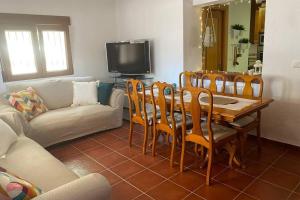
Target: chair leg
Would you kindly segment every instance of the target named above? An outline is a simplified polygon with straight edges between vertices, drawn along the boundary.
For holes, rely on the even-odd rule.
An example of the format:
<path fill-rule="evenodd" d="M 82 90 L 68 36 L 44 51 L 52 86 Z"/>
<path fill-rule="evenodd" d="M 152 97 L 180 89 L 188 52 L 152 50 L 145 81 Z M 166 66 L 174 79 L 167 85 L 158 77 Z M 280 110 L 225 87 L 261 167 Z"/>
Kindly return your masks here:
<path fill-rule="evenodd" d="M 203 160 L 200 165 L 200 169 L 204 169 L 207 165 L 209 159 L 209 155 L 208 150 L 204 149 L 203 152 L 203 158 L 200 158 Z"/>
<path fill-rule="evenodd" d="M 245 133 L 241 132 L 242 133 L 239 133 L 240 149 L 240 158 L 242 162 L 242 165 L 245 161 L 245 153 L 246 147 L 247 133 Z"/>
<path fill-rule="evenodd" d="M 171 145 L 170 138 L 170 134 L 166 133 L 166 137 L 165 135 L 166 139 L 166 140 L 169 146 Z"/>
<path fill-rule="evenodd" d="M 182 145 L 181 155 L 180 166 L 180 172 L 183 172 L 184 170 L 184 158 L 185 152 L 186 144 L 183 140 Z"/>
<path fill-rule="evenodd" d="M 261 152 L 261 145 L 262 147 L 261 142 L 261 130 L 260 123 L 257 127 L 257 138 L 258 152 Z"/>
<path fill-rule="evenodd" d="M 197 156 L 199 156 L 198 147 L 198 146 L 195 142 L 194 147 L 194 151 Z"/>
<path fill-rule="evenodd" d="M 258 151 L 261 152 L 261 145 L 262 147 L 261 142 L 261 111 L 258 111 L 257 114 L 258 125 L 257 128 L 257 139 L 258 147 Z"/>
<path fill-rule="evenodd" d="M 229 159 L 228 163 L 230 168 L 234 167 L 233 166 L 232 163 L 233 165 L 233 161 L 237 166 L 241 166 L 241 164 L 239 160 L 237 159 L 236 154 L 236 144 L 233 143 L 232 145 L 229 141 L 227 144 L 226 142 L 225 149 L 228 151 L 229 155 Z"/>
<path fill-rule="evenodd" d="M 150 127 L 150 139 L 151 141 L 149 145 L 148 143 L 148 148 L 151 149 L 152 149 L 152 148 L 153 142 L 152 144 L 153 140 L 152 142 L 154 136 L 153 132 L 154 134 L 154 127 L 152 124 Z"/>
<path fill-rule="evenodd" d="M 171 155 L 170 162 L 170 166 L 173 167 L 174 165 L 174 156 L 176 144 L 176 140 L 177 140 L 176 134 L 174 134 L 173 137 L 172 146 Z"/>
<path fill-rule="evenodd" d="M 211 148 L 208 152 L 208 163 L 207 170 L 206 181 L 206 185 L 209 186 L 210 184 L 210 179 L 212 170 L 213 154 L 214 150 L 212 149 Z"/>
<path fill-rule="evenodd" d="M 148 135 L 148 126 L 145 126 L 144 129 L 144 134 L 143 149 L 143 153 L 145 156 L 147 147 Z"/>
<path fill-rule="evenodd" d="M 153 133 L 152 148 L 152 156 L 155 156 L 156 154 L 156 147 L 157 139 L 158 135 L 157 130 L 156 131 L 154 127 L 153 129 Z"/>
<path fill-rule="evenodd" d="M 133 128 L 133 123 L 134 122 L 130 121 L 130 125 L 129 134 L 129 144 L 130 148 L 132 146 L 132 142 Z"/>
<path fill-rule="evenodd" d="M 150 127 L 150 134 L 151 140 L 153 137 L 153 130 L 154 126 L 152 124 Z"/>
<path fill-rule="evenodd" d="M 166 134 L 167 135 L 166 133 L 163 133 L 161 134 L 163 138 L 163 144 L 166 144 L 167 138 Z"/>
<path fill-rule="evenodd" d="M 205 154 L 206 148 L 205 150 L 204 146 L 199 147 L 201 148 L 201 159 L 204 160 L 205 158 L 205 156 L 206 152 Z"/>

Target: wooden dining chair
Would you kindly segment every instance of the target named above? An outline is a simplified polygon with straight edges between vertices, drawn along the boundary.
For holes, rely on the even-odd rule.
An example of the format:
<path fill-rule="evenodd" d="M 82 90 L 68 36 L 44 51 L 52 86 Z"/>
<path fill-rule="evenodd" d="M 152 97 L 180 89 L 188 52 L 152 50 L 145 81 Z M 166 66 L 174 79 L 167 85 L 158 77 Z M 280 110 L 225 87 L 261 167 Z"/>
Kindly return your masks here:
<path fill-rule="evenodd" d="M 236 95 L 240 95 L 244 97 L 252 99 L 253 98 L 262 98 L 263 90 L 263 79 L 259 76 L 243 75 L 239 75 L 234 77 L 234 94 Z M 252 84 L 258 84 L 259 88 L 259 92 L 258 92 L 257 96 L 255 96 L 254 91 Z M 239 82 L 244 84 L 242 91 L 242 94 L 238 94 L 238 87 L 237 85 Z"/>
<path fill-rule="evenodd" d="M 263 79 L 259 76 L 241 75 L 239 75 L 234 78 L 234 94 L 237 96 L 245 98 L 252 99 L 261 100 L 263 92 Z M 236 129 L 238 131 L 240 139 L 241 151 L 241 158 L 243 158 L 245 153 L 245 145 L 247 137 L 247 133 L 248 133 L 252 130 L 256 129 L 257 135 L 258 150 L 260 151 L 261 149 L 261 125 L 260 127 L 261 119 L 261 112 L 259 109 L 257 112 L 251 115 L 248 115 L 232 123 L 231 122 L 232 127 Z M 253 84 L 257 84 L 259 86 L 259 90 L 257 95 L 255 97 L 254 87 L 253 89 Z M 242 89 L 241 94 L 238 93 L 238 83 L 243 83 L 243 86 L 244 85 Z"/>
<path fill-rule="evenodd" d="M 153 114 L 153 134 L 152 153 L 154 157 L 156 153 L 156 148 L 157 142 L 159 135 L 163 133 L 167 134 L 167 138 L 172 137 L 172 146 L 170 158 L 170 166 L 173 167 L 174 163 L 174 156 L 178 135 L 182 134 L 181 133 L 182 122 L 181 113 L 176 113 L 174 108 L 175 104 L 174 93 L 175 95 L 174 88 L 170 84 L 159 82 L 154 82 L 151 87 L 151 94 L 154 113 Z M 158 118 L 156 117 L 158 112 L 160 112 L 160 117 Z M 166 90 L 170 92 L 170 94 L 166 94 Z M 191 123 L 187 120 L 186 125 Z"/>
<path fill-rule="evenodd" d="M 129 103 L 130 124 L 129 137 L 129 145 L 132 146 L 133 129 L 134 125 L 134 124 L 138 124 L 144 127 L 144 133 L 143 150 L 143 154 L 146 154 L 147 145 L 149 129 L 152 131 L 153 115 L 151 111 L 147 111 L 146 106 L 146 102 L 145 87 L 142 81 L 138 80 L 128 80 L 127 83 L 127 92 Z"/>
<path fill-rule="evenodd" d="M 188 89 L 182 89 L 180 93 L 182 116 L 182 147 L 180 167 L 180 171 L 183 172 L 184 168 L 184 160 L 186 145 L 187 142 L 192 142 L 199 145 L 203 146 L 207 151 L 206 158 L 208 162 L 206 180 L 206 184 L 210 186 L 210 180 L 212 168 L 213 158 L 214 153 L 216 149 L 222 146 L 229 152 L 229 165 L 231 166 L 234 158 L 236 149 L 235 145 L 229 142 L 236 140 L 236 130 L 220 125 L 216 124 L 212 122 L 213 98 L 212 93 L 208 89 L 200 88 L 190 88 Z M 201 104 L 199 100 L 201 94 L 204 94 L 208 96 L 207 115 L 207 121 L 200 122 L 201 117 L 202 113 L 202 109 Z M 192 129 L 186 129 L 186 119 L 188 112 L 192 118 Z M 191 96 L 191 100 L 188 104 L 184 102 L 183 96 L 184 92 L 188 92 Z"/>
<path fill-rule="evenodd" d="M 183 87 L 188 87 L 186 88 L 193 87 L 198 87 L 198 80 L 199 78 L 196 72 L 192 72 L 184 71 L 186 72 L 181 72 L 179 75 L 179 89 L 181 89 Z"/>
<path fill-rule="evenodd" d="M 222 74 L 214 73 L 210 73 L 206 74 L 203 74 L 201 78 L 201 84 L 204 89 L 204 82 L 205 80 L 209 80 L 210 82 L 209 86 L 206 88 L 208 89 L 213 93 L 224 93 L 225 91 L 226 80 L 226 76 Z M 217 82 L 218 81 L 222 81 L 222 84 L 221 91 L 218 91 Z"/>

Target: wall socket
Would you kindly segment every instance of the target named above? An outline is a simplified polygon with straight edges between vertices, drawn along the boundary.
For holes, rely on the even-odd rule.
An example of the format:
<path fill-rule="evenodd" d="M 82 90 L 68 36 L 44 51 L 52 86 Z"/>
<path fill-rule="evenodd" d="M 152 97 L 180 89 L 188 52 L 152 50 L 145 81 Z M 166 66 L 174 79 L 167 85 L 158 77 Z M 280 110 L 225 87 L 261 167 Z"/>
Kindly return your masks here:
<path fill-rule="evenodd" d="M 292 67 L 295 68 L 300 68 L 300 60 L 293 60 L 292 63 Z"/>

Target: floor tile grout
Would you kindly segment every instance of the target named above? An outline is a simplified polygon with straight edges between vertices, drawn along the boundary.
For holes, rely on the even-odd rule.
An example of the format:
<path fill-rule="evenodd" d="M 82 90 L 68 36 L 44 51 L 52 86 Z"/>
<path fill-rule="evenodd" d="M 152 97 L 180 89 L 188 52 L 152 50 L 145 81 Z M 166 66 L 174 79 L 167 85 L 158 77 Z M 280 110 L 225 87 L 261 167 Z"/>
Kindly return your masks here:
<path fill-rule="evenodd" d="M 191 192 L 193 192 L 180 185 L 171 180 L 171 178 L 172 178 L 179 174 L 180 172 L 177 173 L 173 175 L 168 178 L 167 179 L 165 177 L 158 173 L 150 169 L 150 168 L 151 167 L 156 165 L 159 163 L 156 163 L 151 166 L 150 165 L 149 168 L 145 168 L 147 169 L 153 173 L 154 173 L 160 176 L 165 179 L 167 180 L 164 181 L 162 182 L 152 188 L 153 190 L 156 186 L 157 187 L 161 184 L 167 181 L 169 181 L 178 186 L 182 188 L 187 191 Z M 163 160 L 161 161 L 159 162 L 161 162 L 165 161 Z M 138 164 L 137 162 L 133 160 L 135 162 Z M 148 192 L 151 191 L 150 189 Z"/>
<path fill-rule="evenodd" d="M 122 177 L 111 170 L 112 167 L 110 168 L 107 167 L 102 165 L 102 164 L 94 159 L 92 159 L 102 166 L 106 168 L 105 169 L 111 173 L 112 173 L 117 176 L 122 180 L 117 183 L 113 185 L 115 186 L 121 183 L 121 182 L 125 182 L 130 185 L 136 189 L 140 192 L 142 193 L 140 194 L 146 194 L 146 193 L 137 187 L 132 184 Z M 84 152 L 79 149 L 76 150 L 78 150 L 82 153 L 85 154 L 85 152 Z M 146 168 L 142 170 L 143 171 L 147 170 L 146 169 Z M 91 159 L 88 154 L 87 156 Z M 127 160 L 123 162 L 123 163 L 127 161 Z M 135 174 L 131 175 L 134 176 Z M 135 173 L 137 174 L 138 173 L 140 172 Z M 74 148 L 76 148 L 75 146 Z"/>
<path fill-rule="evenodd" d="M 152 188 L 153 190 L 156 186 L 157 187 L 164 182 L 169 181 L 178 186 L 191 193 L 195 194 L 195 195 L 200 197 L 202 198 L 204 198 L 194 193 L 193 191 L 189 190 L 173 181 L 170 179 L 178 175 L 180 172 L 177 173 L 168 178 L 164 181 L 160 183 Z M 93 138 L 91 139 L 93 139 L 98 143 L 103 145 L 108 148 L 114 151 L 116 150 L 114 150 L 102 143 L 98 141 Z M 148 168 L 151 172 L 156 174 L 160 176 L 165 179 L 165 177 L 156 172 L 151 170 L 151 169 Z M 222 173 L 224 171 L 228 169 L 226 168 L 223 169 L 223 170 L 214 176 L 215 177 Z M 141 173 L 139 172 L 135 174 L 134 174 L 131 176 L 126 179 L 129 179 L 131 177 L 135 176 L 136 174 Z M 128 156 L 127 159 L 132 160 L 134 162 L 135 162 L 140 165 L 139 163 L 138 163 L 130 158 Z M 201 175 L 203 175 L 202 173 L 198 173 L 197 171 L 191 170 Z M 122 140 L 126 140 L 123 138 L 121 138 L 115 135 L 117 137 Z M 203 185 L 204 184 L 200 185 L 197 189 L 203 186 Z M 128 182 L 127 180 L 122 178 L 124 180 L 122 181 Z M 143 168 L 144 166 L 141 165 Z M 150 189 L 148 192 L 151 191 Z M 163 162 L 163 161 L 164 160 L 160 161 Z M 141 191 L 140 188 L 139 191 Z M 114 135 L 113 132 L 112 134 Z M 115 152 L 118 153 L 120 152 Z M 144 171 L 146 170 L 141 170 Z M 165 159 L 167 159 L 166 157 Z M 124 162 L 126 162 L 125 160 Z M 130 185 L 132 185 L 131 183 Z M 196 191 L 195 189 L 194 191 Z"/>
<path fill-rule="evenodd" d="M 300 188 L 300 180 L 299 183 L 295 186 L 290 194 L 287 198 L 288 200 L 294 193 L 298 193 L 296 191 L 299 186 Z"/>
<path fill-rule="evenodd" d="M 189 189 L 173 181 L 172 178 L 176 177 L 181 173 L 180 171 L 176 172 L 170 176 L 166 177 L 151 169 L 151 167 L 158 165 L 163 162 L 170 161 L 169 157 L 163 152 L 163 156 L 160 152 L 157 156 L 160 160 L 155 161 L 149 166 L 145 165 L 145 163 L 141 164 L 134 159 L 142 155 L 142 148 L 140 144 L 141 141 L 137 140 L 133 142 L 133 146 L 137 148 L 133 150 L 140 149 L 140 154 L 133 154 L 133 156 L 122 154 L 122 150 L 125 150 L 129 145 L 122 146 L 116 150 L 108 144 L 104 142 L 99 141 L 93 137 L 89 139 L 105 147 L 112 151 L 102 157 L 106 157 L 113 153 L 115 153 L 127 159 L 116 164 L 107 166 L 98 161 L 92 156 L 91 156 L 86 153 L 94 148 L 82 150 L 70 142 L 71 146 L 77 150 L 81 154 L 93 161 L 103 168 L 103 170 L 96 171 L 100 173 L 106 171 L 107 171 L 120 179 L 111 186 L 113 187 L 124 182 L 140 192 L 140 194 L 132 199 L 136 199 L 144 195 L 152 199 L 156 199 L 151 196 L 147 193 L 160 185 L 168 181 L 183 189 L 188 192 L 186 196 L 182 199 L 185 199 L 192 195 L 196 195 L 198 197 L 202 199 L 207 199 L 195 193 L 197 190 L 205 185 L 205 183 L 200 184 L 199 186 L 192 190 Z M 284 146 L 284 151 L 276 153 L 276 148 L 271 147 L 269 152 L 271 152 L 270 155 L 274 154 L 277 158 L 270 163 L 262 163 L 267 166 L 256 176 L 242 170 L 236 168 L 232 169 L 239 173 L 249 176 L 254 179 L 250 183 L 245 186 L 242 190 L 240 190 L 232 186 L 217 180 L 216 178 L 230 168 L 226 165 L 222 163 L 218 163 L 223 169 L 212 177 L 212 180 L 219 184 L 221 184 L 235 191 L 239 192 L 234 199 L 235 200 L 243 194 L 253 198 L 258 200 L 258 198 L 251 195 L 245 191 L 252 186 L 254 182 L 258 180 L 264 182 L 282 189 L 286 191 L 290 192 L 288 199 L 295 193 L 296 193 L 296 189 L 300 186 L 300 182 L 291 190 L 284 187 L 268 181 L 261 178 L 269 170 L 273 168 L 281 172 L 286 173 L 300 177 L 300 175 L 280 168 L 274 167 L 275 163 L 287 154 L 288 149 Z M 138 188 L 138 186 L 133 185 L 129 180 L 133 177 L 137 175 L 146 171 L 147 170 L 163 178 L 162 181 L 156 184 L 144 191 Z M 128 161 L 130 161 L 141 167 L 141 170 L 125 178 L 122 177 L 113 171 L 112 172 L 112 168 L 116 167 Z M 121 141 L 120 143 L 128 141 L 127 137 L 123 137 L 115 132 L 111 132 L 110 135 L 116 137 L 116 141 L 112 142 L 112 144 L 116 142 Z M 205 174 L 191 168 L 194 164 L 188 164 L 185 168 L 189 170 L 202 176 L 205 176 Z M 256 147 L 252 146 L 248 150 L 247 154 L 252 152 Z M 127 127 L 121 127 L 119 131 L 128 131 Z M 138 129 L 135 133 L 143 135 Z M 251 158 L 251 162 L 260 163 Z M 186 152 L 190 154 L 188 155 L 193 155 L 193 153 L 189 151 Z M 180 165 L 180 161 L 175 164 Z M 176 149 L 180 152 L 180 148 Z M 152 151 L 150 150 L 147 155 Z"/>
<path fill-rule="evenodd" d="M 255 181 L 260 180 L 259 178 L 267 171 L 274 165 L 272 164 L 275 164 L 280 158 L 284 156 L 285 152 L 282 153 L 282 154 L 277 157 L 277 159 L 276 159 L 265 169 L 247 185 L 236 198 L 232 199 L 235 200 L 240 196 L 240 194 L 244 193 L 250 196 L 252 196 L 245 192 L 249 187 L 250 189 L 250 185 L 251 187 L 253 183 L 254 184 Z"/>

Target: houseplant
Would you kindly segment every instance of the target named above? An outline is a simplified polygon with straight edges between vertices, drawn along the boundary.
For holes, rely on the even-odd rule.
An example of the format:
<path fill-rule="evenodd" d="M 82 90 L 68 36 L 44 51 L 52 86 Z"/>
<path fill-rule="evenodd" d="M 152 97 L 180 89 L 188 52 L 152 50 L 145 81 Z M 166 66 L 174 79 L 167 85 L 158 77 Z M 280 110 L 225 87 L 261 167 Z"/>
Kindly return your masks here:
<path fill-rule="evenodd" d="M 249 46 L 249 39 L 247 38 L 243 38 L 239 40 L 240 49 L 244 50 L 248 48 Z"/>
<path fill-rule="evenodd" d="M 232 24 L 232 29 L 235 30 L 239 30 L 240 31 L 245 30 L 244 26 L 239 24 L 234 24 L 233 26 Z"/>
<path fill-rule="evenodd" d="M 242 34 L 242 31 L 246 30 L 245 29 L 245 27 L 243 25 L 239 24 L 235 24 L 230 27 L 232 27 L 233 37 L 236 38 Z"/>

